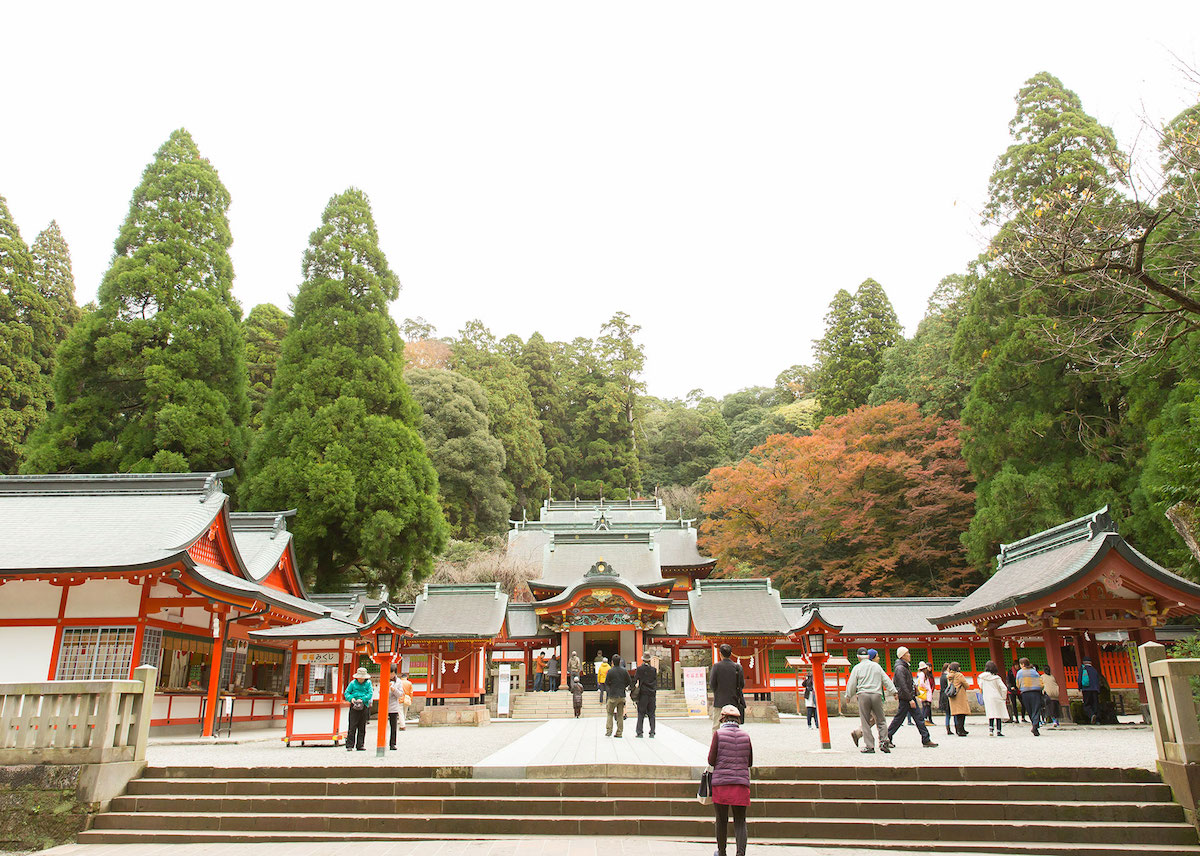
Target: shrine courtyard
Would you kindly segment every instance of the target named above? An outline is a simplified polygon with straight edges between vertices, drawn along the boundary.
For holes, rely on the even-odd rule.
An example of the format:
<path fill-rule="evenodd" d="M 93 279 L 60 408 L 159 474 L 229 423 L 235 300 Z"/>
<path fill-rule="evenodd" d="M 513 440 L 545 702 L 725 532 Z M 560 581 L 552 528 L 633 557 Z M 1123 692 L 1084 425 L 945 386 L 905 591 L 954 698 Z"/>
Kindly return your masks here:
<path fill-rule="evenodd" d="M 622 739 L 604 737 L 604 720 L 496 721 L 479 728 L 417 728 L 414 722 L 399 736 L 398 751 L 376 758 L 373 728 L 369 728 L 365 752 L 351 752 L 329 745 L 285 747 L 281 730 L 237 733 L 231 739 L 152 738 L 146 759 L 153 766 L 244 766 L 248 767 L 401 765 L 505 768 L 511 776 L 515 767 L 603 764 L 703 767 L 712 727 L 702 718 L 660 720 L 656 738 L 634 738 L 636 717 L 629 717 Z M 808 729 L 803 718 L 785 715 L 778 724 L 750 722 L 744 726 L 753 739 L 756 765 L 837 766 L 1010 766 L 1155 768 L 1155 747 L 1152 729 L 1125 716 L 1123 725 L 1044 727 L 1040 737 L 1031 736 L 1028 725 L 1006 725 L 1003 738 L 989 738 L 983 716 L 967 717 L 968 737 L 947 736 L 941 721 L 936 715 L 930 731 L 939 748 L 922 749 L 915 726 L 906 725 L 896 734 L 896 748 L 889 754 L 860 754 L 854 747 L 849 732 L 858 725 L 857 717 L 830 717 L 832 750 L 821 750 L 818 731 Z"/>

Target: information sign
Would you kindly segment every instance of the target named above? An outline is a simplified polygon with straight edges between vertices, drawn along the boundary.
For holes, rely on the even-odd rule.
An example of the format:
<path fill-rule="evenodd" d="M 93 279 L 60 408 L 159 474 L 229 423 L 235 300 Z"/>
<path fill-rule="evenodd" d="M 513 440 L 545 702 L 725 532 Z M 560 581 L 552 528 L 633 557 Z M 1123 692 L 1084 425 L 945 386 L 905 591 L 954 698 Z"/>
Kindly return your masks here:
<path fill-rule="evenodd" d="M 707 716 L 707 669 L 703 667 L 684 667 L 683 672 L 684 690 L 689 716 Z"/>
<path fill-rule="evenodd" d="M 498 672 L 496 692 L 497 702 L 497 716 L 510 716 L 510 682 L 511 664 L 503 663 L 498 666 Z"/>

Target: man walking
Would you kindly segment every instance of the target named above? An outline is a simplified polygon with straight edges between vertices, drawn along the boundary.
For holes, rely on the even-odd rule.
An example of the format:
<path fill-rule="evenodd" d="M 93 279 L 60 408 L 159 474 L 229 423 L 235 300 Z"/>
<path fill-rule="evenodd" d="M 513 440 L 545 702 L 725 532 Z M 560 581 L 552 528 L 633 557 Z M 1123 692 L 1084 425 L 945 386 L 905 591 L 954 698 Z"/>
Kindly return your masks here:
<path fill-rule="evenodd" d="M 642 656 L 642 663 L 636 670 L 636 681 L 638 686 L 637 711 L 637 722 L 635 736 L 639 738 L 643 737 L 643 721 L 648 715 L 649 721 L 649 738 L 655 737 L 656 719 L 656 686 L 658 673 L 651 663 L 651 655 L 645 651 Z"/>
<path fill-rule="evenodd" d="M 710 677 L 710 689 L 713 694 L 713 712 L 714 728 L 719 726 L 721 719 L 720 711 L 726 705 L 733 705 L 742 710 L 744 722 L 744 703 L 742 691 L 744 687 L 744 674 L 740 666 L 732 660 L 732 647 L 728 644 L 722 644 L 719 649 L 721 659 L 712 667 Z"/>
<path fill-rule="evenodd" d="M 1084 714 L 1088 717 L 1091 724 L 1096 724 L 1099 719 L 1100 675 L 1089 658 L 1084 658 L 1079 670 L 1078 687 L 1082 696 L 1082 705 Z"/>
<path fill-rule="evenodd" d="M 632 682 L 629 674 L 618 655 L 613 655 L 612 663 L 605 678 L 605 686 L 608 697 L 606 705 L 606 736 L 613 736 L 614 718 L 616 727 L 615 736 L 620 739 L 623 735 L 623 724 L 625 713 L 626 693 Z"/>
<path fill-rule="evenodd" d="M 893 745 L 893 736 L 911 714 L 919 731 L 923 748 L 934 748 L 938 745 L 933 742 L 926 726 L 923 711 L 918 707 L 917 692 L 911 669 L 911 654 L 908 648 L 902 646 L 897 651 L 898 657 L 894 667 L 893 680 L 898 700 L 898 709 L 887 731 L 887 743 Z"/>
<path fill-rule="evenodd" d="M 894 693 L 896 688 L 883 669 L 870 655 L 866 648 L 858 648 L 859 663 L 851 670 L 844 697 L 848 701 L 856 696 L 860 715 L 860 728 L 854 731 L 851 736 L 857 746 L 860 738 L 864 739 L 865 746 L 859 750 L 864 754 L 875 753 L 875 740 L 872 730 L 872 725 L 877 729 L 879 737 L 879 749 L 888 754 L 890 747 L 884 722 L 883 701 L 883 689 Z"/>

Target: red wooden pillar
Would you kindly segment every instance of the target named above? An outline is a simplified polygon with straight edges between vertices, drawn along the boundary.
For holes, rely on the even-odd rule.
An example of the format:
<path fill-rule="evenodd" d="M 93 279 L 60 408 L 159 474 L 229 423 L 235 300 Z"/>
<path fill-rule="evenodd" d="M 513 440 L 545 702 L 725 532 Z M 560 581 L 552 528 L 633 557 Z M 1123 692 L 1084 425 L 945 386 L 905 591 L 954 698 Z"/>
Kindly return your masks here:
<path fill-rule="evenodd" d="M 1062 656 L 1062 635 L 1057 629 L 1048 629 L 1043 633 L 1043 638 L 1048 666 L 1057 683 L 1059 690 L 1058 700 L 1065 708 L 1069 710 L 1069 702 L 1067 692 L 1067 685 Z"/>
<path fill-rule="evenodd" d="M 989 627 L 987 638 L 990 659 L 996 663 L 998 668 L 1002 673 L 1005 669 L 1003 640 L 993 635 Z"/>
<path fill-rule="evenodd" d="M 205 716 L 202 728 L 202 737 L 213 737 L 220 688 L 219 683 L 228 626 L 224 613 L 213 612 L 213 619 L 218 625 L 217 633 L 214 639 L 206 698 Z"/>
<path fill-rule="evenodd" d="M 564 630 L 561 634 L 561 640 L 560 644 L 561 650 L 559 658 L 559 685 L 558 689 L 563 690 L 570 689 L 567 685 L 567 666 L 569 655 L 569 630 Z"/>

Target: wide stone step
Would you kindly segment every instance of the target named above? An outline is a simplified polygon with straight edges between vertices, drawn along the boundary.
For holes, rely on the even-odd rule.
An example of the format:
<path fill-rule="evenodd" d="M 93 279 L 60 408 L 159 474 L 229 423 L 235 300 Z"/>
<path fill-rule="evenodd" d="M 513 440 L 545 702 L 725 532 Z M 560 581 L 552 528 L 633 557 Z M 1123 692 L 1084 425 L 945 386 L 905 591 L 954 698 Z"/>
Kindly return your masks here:
<path fill-rule="evenodd" d="M 867 852 L 878 849 L 946 853 L 1003 853 L 1018 856 L 1129 856 L 1152 853 L 1156 856 L 1195 856 L 1200 853 L 1200 848 L 1194 845 L 1157 843 L 1149 850 L 1144 844 L 1027 842 L 1019 841 L 999 843 L 991 841 L 964 840 L 913 841 L 909 840 L 865 839 L 784 838 L 772 840 L 772 844 L 814 848 L 836 848 L 839 853 Z M 132 830 L 93 830 L 79 834 L 80 843 L 135 844 L 209 843 L 283 843 L 298 842 L 335 844 L 341 842 L 449 840 L 511 840 L 511 836 L 483 834 L 469 835 L 446 833 L 429 835 L 416 833 L 388 836 L 367 832 L 342 833 L 253 831 L 235 832 L 177 830 L 150 831 Z M 710 844 L 711 830 L 709 834 L 698 836 L 672 836 L 670 841 L 697 841 Z M 571 836 L 561 836 L 562 846 L 566 847 L 578 840 L 582 844 L 594 844 L 594 835 L 583 839 Z"/>
<path fill-rule="evenodd" d="M 661 815 L 711 818 L 712 810 L 693 799 L 625 798 L 620 801 L 587 797 L 511 797 L 501 800 L 485 796 L 412 796 L 394 797 L 350 795 L 321 797 L 194 795 L 190 796 L 127 796 L 114 799 L 110 810 L 117 813 L 172 813 L 181 811 L 232 814 L 306 814 L 325 812 L 332 814 L 486 815 L 527 815 L 573 817 L 590 816 Z M 1036 820 L 1071 822 L 1113 821 L 1183 823 L 1183 810 L 1176 804 L 1085 801 L 1056 803 L 1013 801 L 998 804 L 984 800 L 930 800 L 922 798 L 893 800 L 761 799 L 752 801 L 748 814 L 753 818 L 803 818 L 826 819 L 865 816 L 877 819 L 977 820 L 981 819 Z"/>
<path fill-rule="evenodd" d="M 977 766 L 866 767 L 844 766 L 755 766 L 751 777 L 758 784 L 770 781 L 870 782 L 996 782 L 1053 783 L 1162 783 L 1157 773 L 1142 768 Z M 264 766 L 252 767 L 180 766 L 146 767 L 142 779 L 326 779 L 357 780 L 377 778 L 390 779 L 447 779 L 470 780 L 474 769 L 468 766 L 426 766 L 364 764 L 340 766 Z M 336 757 L 345 757 L 345 750 L 332 750 L 342 754 Z M 646 781 L 628 782 L 634 787 Z"/>
<path fill-rule="evenodd" d="M 194 812 L 129 813 L 113 812 L 96 816 L 93 830 L 171 830 L 237 832 L 272 830 L 299 833 L 367 833 L 384 837 L 412 833 L 522 836 L 535 829 L 540 834 L 563 835 L 605 835 L 613 833 L 613 819 L 609 816 L 526 815 L 511 817 L 483 816 L 473 814 L 425 816 L 385 814 L 293 814 L 263 813 L 218 815 Z M 999 841 L 1167 845 L 1196 844 L 1196 829 L 1183 823 L 1103 821 L 1066 825 L 1057 820 L 1008 819 L 997 823 L 997 818 L 944 820 L 859 817 L 839 818 L 771 818 L 754 818 L 750 835 L 760 840 L 811 838 L 874 840 L 945 840 L 991 842 Z M 619 824 L 625 835 L 706 837 L 712 830 L 712 819 L 709 815 L 689 817 L 622 815 Z"/>
<path fill-rule="evenodd" d="M 694 799 L 695 784 L 690 780 L 650 780 L 428 779 L 346 779 L 331 771 L 331 777 L 297 778 L 145 778 L 131 781 L 127 791 L 130 796 L 214 796 L 401 797 L 405 796 L 520 797 L 570 797 L 599 799 L 636 798 Z M 1098 801 L 1102 802 L 1169 803 L 1172 795 L 1166 785 L 1158 783 L 1094 782 L 1047 783 L 1013 782 L 941 782 L 774 780 L 752 782 L 753 799 L 898 800 L 970 800 L 1000 802 Z"/>

